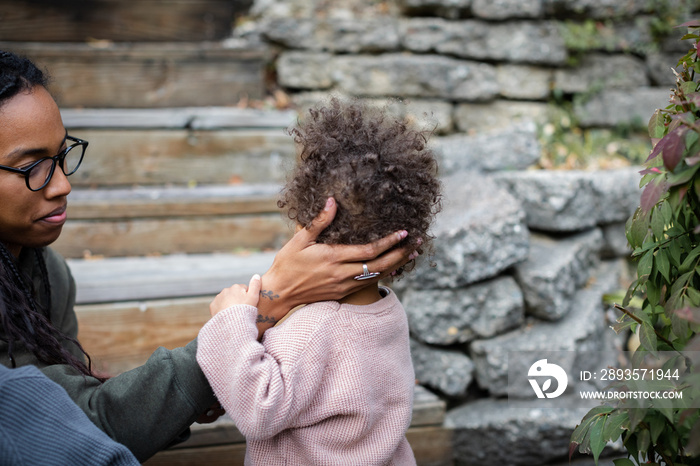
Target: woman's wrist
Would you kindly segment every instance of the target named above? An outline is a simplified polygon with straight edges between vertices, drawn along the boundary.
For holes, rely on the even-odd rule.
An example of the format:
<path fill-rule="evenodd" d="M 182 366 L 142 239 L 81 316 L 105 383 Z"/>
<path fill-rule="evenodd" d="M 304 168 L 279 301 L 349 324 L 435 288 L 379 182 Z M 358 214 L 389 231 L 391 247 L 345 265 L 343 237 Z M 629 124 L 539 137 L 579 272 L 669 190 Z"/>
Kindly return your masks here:
<path fill-rule="evenodd" d="M 273 326 L 280 320 L 297 304 L 292 300 L 290 290 L 281 283 L 272 267 L 262 278 L 262 283 L 258 305 L 258 316 L 256 322 L 260 336 L 267 329 Z"/>

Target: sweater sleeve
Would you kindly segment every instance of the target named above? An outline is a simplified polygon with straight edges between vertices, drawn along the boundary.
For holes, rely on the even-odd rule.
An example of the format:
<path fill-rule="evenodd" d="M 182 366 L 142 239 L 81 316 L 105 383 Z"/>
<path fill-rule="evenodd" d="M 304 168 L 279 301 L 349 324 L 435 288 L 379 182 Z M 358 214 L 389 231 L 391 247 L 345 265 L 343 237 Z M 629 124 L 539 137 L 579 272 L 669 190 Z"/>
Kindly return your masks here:
<path fill-rule="evenodd" d="M 301 386 L 297 377 L 296 367 L 304 367 L 304 379 L 320 381 L 325 361 L 317 361 L 312 365 L 303 363 L 300 357 L 304 352 L 304 337 L 298 335 L 287 340 L 289 350 L 286 354 L 278 351 L 274 356 L 257 339 L 257 330 L 255 324 L 257 308 L 246 305 L 236 305 L 218 313 L 199 331 L 197 360 L 220 402 L 247 440 L 263 440 L 273 437 L 283 430 L 289 428 L 297 415 L 310 404 L 313 389 Z"/>
<path fill-rule="evenodd" d="M 213 393 L 196 361 L 197 341 L 195 340 L 185 347 L 168 350 L 162 347 L 155 351 L 144 365 L 116 376 L 101 384 L 97 379 L 85 377 L 66 365 L 55 365 L 42 368 L 43 373 L 64 388 L 73 400 L 95 424 L 112 438 L 128 447 L 140 461 L 144 461 L 168 445 L 180 435 L 187 432 L 189 426 L 215 402 Z"/>
<path fill-rule="evenodd" d="M 63 389 L 46 378 L 33 365 L 11 370 L 0 366 L 0 464 L 60 464 L 83 465 L 135 466 L 139 464 L 136 459 L 126 447 L 115 442 L 93 424 L 78 407 L 73 404 Z"/>

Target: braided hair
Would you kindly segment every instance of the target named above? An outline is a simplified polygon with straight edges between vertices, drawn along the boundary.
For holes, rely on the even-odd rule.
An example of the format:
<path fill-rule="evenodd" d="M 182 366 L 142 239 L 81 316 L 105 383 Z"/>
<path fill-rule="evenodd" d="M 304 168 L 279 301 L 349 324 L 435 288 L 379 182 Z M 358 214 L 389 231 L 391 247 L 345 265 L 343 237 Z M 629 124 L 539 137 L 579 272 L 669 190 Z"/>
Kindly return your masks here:
<path fill-rule="evenodd" d="M 51 300 L 51 290 L 49 277 L 45 261 L 43 248 L 32 249 L 39 267 L 43 289 L 45 308 L 36 301 L 31 279 L 22 274 L 15 258 L 4 245 L 0 242 L 0 340 L 7 342 L 8 357 L 12 367 L 16 367 L 14 353 L 18 345 L 22 345 L 40 361 L 48 365 L 59 364 L 67 364 L 85 375 L 94 376 L 91 369 L 91 360 L 78 341 L 64 334 L 50 322 Z M 48 79 L 45 74 L 29 60 L 9 52 L 0 50 L 0 108 L 12 98 L 21 92 L 40 86 L 46 87 Z M 86 364 L 70 352 L 61 342 L 72 342 L 86 356 L 88 363 Z"/>

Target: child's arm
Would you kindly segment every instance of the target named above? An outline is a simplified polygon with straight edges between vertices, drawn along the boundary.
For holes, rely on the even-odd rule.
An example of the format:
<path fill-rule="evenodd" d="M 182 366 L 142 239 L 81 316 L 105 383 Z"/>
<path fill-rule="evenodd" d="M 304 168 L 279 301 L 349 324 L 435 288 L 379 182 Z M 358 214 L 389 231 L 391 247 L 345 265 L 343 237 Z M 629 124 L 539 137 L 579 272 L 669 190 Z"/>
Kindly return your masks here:
<path fill-rule="evenodd" d="M 213 389 L 219 401 L 244 436 L 250 440 L 258 440 L 270 438 L 289 427 L 290 422 L 306 403 L 297 397 L 294 388 L 293 374 L 268 353 L 263 345 L 257 341 L 258 333 L 256 322 L 258 312 L 253 303 L 257 303 L 260 287 L 260 277 L 254 276 L 248 288 L 238 284 L 223 291 L 211 304 L 211 312 L 214 317 L 199 331 L 197 360 Z M 227 304 L 238 303 L 219 312 L 220 304 L 224 300 Z M 318 369 L 314 366 L 311 371 Z"/>

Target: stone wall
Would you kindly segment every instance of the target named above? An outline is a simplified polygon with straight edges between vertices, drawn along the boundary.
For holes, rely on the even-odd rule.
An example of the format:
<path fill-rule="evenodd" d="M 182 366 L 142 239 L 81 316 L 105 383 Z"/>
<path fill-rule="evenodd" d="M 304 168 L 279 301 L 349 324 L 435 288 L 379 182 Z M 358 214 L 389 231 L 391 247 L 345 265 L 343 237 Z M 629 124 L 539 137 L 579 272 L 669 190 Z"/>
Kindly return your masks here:
<path fill-rule="evenodd" d="M 517 401 L 507 401 L 508 365 L 526 364 L 513 354 L 542 350 L 571 351 L 573 364 L 583 352 L 600 351 L 612 354 L 625 344 L 609 327 L 616 315 L 602 304 L 602 294 L 624 288 L 629 252 L 623 225 L 639 203 L 639 166 L 603 171 L 569 171 L 535 170 L 542 151 L 538 135 L 551 116 L 551 106 L 569 102 L 580 127 L 607 128 L 645 123 L 656 108 L 666 107 L 673 80 L 671 69 L 689 48 L 678 40 L 683 31 L 676 30 L 666 38 L 656 35 L 662 5 L 672 5 L 682 21 L 692 16 L 692 6 L 681 1 L 613 0 L 421 0 L 324 2 L 259 0 L 251 8 L 251 17 L 236 28 L 236 40 L 258 41 L 273 49 L 274 86 L 283 89 L 300 108 L 332 92 L 375 99 L 406 98 L 408 113 L 431 116 L 437 134 L 431 141 L 438 154 L 445 187 L 445 203 L 435 227 L 434 267 L 422 266 L 394 285 L 407 310 L 412 334 L 411 344 L 418 383 L 441 395 L 449 405 L 446 425 L 453 428 L 456 465 L 538 465 L 567 458 L 569 435 L 586 411 L 574 406 L 555 410 L 517 409 Z M 573 382 L 564 396 L 570 396 L 578 386 Z"/>

